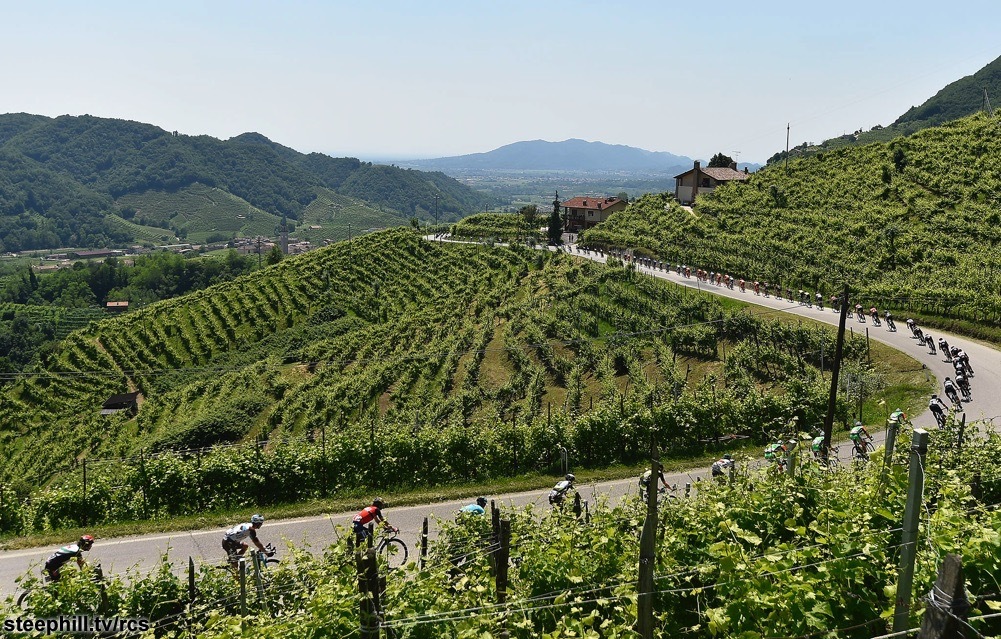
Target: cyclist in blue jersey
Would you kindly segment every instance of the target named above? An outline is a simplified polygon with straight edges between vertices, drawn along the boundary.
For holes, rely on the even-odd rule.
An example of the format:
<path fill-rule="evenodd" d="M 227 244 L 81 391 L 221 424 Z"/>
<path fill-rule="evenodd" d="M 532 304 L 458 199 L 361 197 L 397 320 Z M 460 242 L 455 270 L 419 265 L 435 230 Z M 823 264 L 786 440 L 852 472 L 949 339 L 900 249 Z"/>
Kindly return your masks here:
<path fill-rule="evenodd" d="M 475 503 L 468 505 L 459 510 L 460 514 L 470 514 L 481 515 L 485 514 L 485 508 L 488 502 L 486 498 L 481 496 L 476 499 Z"/>

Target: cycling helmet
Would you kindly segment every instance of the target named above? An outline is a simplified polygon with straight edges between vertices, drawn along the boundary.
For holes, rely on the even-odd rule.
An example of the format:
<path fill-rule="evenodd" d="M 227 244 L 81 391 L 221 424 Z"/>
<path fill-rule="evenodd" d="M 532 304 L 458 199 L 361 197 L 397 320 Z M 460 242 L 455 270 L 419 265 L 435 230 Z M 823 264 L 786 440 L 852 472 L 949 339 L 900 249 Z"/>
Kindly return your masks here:
<path fill-rule="evenodd" d="M 484 497 L 481 496 L 476 499 L 476 504 L 480 506 L 481 507 L 486 507 L 488 500 Z"/>
<path fill-rule="evenodd" d="M 381 497 L 376 497 L 371 504 L 377 508 L 381 509 L 385 507 L 385 504 Z"/>
<path fill-rule="evenodd" d="M 80 537 L 78 544 L 81 548 L 85 550 L 89 550 L 92 546 L 94 542 L 94 537 L 88 534 Z"/>
<path fill-rule="evenodd" d="M 855 427 L 859 427 L 863 426 L 862 422 L 860 421 L 856 421 L 855 423 Z"/>
<path fill-rule="evenodd" d="M 727 460 L 732 460 L 732 458 L 731 454 L 728 453 L 723 455 L 723 458 Z"/>
<path fill-rule="evenodd" d="M 254 525 L 262 525 L 266 519 L 260 514 L 254 514 L 251 518 L 250 522 Z"/>
<path fill-rule="evenodd" d="M 571 482 L 575 481 L 575 477 L 573 474 L 569 473 L 565 476 L 565 478 L 566 480 Z"/>

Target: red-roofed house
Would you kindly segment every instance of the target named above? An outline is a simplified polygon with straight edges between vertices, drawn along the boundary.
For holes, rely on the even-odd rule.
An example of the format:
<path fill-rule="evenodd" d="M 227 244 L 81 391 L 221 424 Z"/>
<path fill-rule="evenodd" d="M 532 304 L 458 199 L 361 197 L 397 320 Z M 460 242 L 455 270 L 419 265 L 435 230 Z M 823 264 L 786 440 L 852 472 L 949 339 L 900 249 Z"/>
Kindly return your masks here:
<path fill-rule="evenodd" d="M 729 167 L 713 167 L 701 168 L 699 161 L 694 161 L 694 168 L 684 173 L 675 176 L 676 182 L 676 199 L 682 204 L 689 205 L 693 203 L 697 195 L 710 193 L 721 184 L 736 181 L 745 181 L 750 177 L 746 169 L 742 171 L 737 171 L 735 163 L 731 163 Z"/>
<path fill-rule="evenodd" d="M 575 233 L 594 226 L 606 220 L 612 213 L 624 210 L 627 206 L 627 202 L 616 197 L 601 198 L 597 197 L 575 197 L 562 203 L 566 220 L 566 231 Z"/>

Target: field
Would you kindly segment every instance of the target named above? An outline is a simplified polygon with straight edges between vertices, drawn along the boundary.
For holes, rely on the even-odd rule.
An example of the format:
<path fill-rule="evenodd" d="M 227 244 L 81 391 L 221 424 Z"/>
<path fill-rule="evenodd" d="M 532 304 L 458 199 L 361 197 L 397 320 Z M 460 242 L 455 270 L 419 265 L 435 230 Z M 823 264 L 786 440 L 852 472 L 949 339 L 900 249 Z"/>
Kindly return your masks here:
<path fill-rule="evenodd" d="M 326 239 L 337 241 L 349 238 L 349 233 L 354 236 L 373 230 L 408 225 L 410 221 L 401 213 L 391 209 L 381 210 L 354 198 L 338 194 L 328 189 L 318 189 L 318 196 L 303 210 L 302 219 L 295 232 L 295 237 L 319 244 Z M 319 229 L 311 229 L 310 226 L 319 226 Z"/>
<path fill-rule="evenodd" d="M 186 241 L 198 243 L 207 241 L 211 236 L 227 239 L 234 237 L 274 236 L 281 221 L 279 217 L 256 208 L 245 201 L 223 190 L 198 184 L 174 192 L 154 191 L 123 196 L 116 201 L 118 207 L 135 211 L 134 222 L 138 224 L 165 223 L 187 232 Z"/>
<path fill-rule="evenodd" d="M 36 530 L 79 523 L 155 517 L 267 500 L 291 501 L 327 494 L 362 480 L 370 486 L 431 485 L 554 468 L 558 445 L 590 468 L 639 460 L 653 431 L 672 456 L 703 452 L 707 441 L 738 431 L 763 442 L 795 415 L 802 424 L 818 424 L 826 405 L 827 384 L 817 370 L 821 357 L 832 358 L 834 339 L 827 329 L 757 317 L 699 294 L 635 274 L 631 269 L 521 248 L 497 248 L 425 242 L 408 229 L 376 233 L 283 261 L 272 268 L 89 326 L 68 336 L 35 376 L 20 380 L 0 396 L 0 447 L 9 489 L 21 496 L 33 494 L 31 504 L 0 519 L 4 530 Z M 888 385 L 884 375 L 864 362 L 864 340 L 849 341 L 847 356 L 857 372 L 870 371 L 874 398 Z M 101 405 L 111 394 L 140 392 L 138 415 L 98 415 Z M 388 477 L 371 472 L 379 459 L 391 459 L 398 472 Z M 239 495 L 225 489 L 232 481 L 248 487 Z M 248 462 L 259 468 L 251 479 L 240 471 Z M 837 412 L 843 424 L 850 419 L 847 401 Z M 86 492 L 80 466 L 86 460 L 89 471 Z M 172 452 L 211 447 L 196 454 Z"/>

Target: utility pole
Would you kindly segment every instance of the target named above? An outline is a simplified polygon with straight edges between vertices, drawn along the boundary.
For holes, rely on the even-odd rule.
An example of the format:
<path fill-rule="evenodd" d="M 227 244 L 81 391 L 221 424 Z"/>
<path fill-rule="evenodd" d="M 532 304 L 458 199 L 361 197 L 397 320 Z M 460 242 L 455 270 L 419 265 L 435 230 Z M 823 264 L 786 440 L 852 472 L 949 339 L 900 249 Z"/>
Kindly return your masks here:
<path fill-rule="evenodd" d="M 435 221 L 436 231 L 437 233 L 438 217 L 438 207 L 439 195 L 435 193 L 434 197 L 435 205 Z"/>
<path fill-rule="evenodd" d="M 790 123 L 787 123 L 787 141 L 786 148 L 785 167 L 785 171 L 788 172 L 789 147 L 790 137 Z"/>
<path fill-rule="evenodd" d="M 259 270 L 261 267 L 262 254 L 261 256 L 262 236 L 257 236 L 256 241 L 256 247 L 258 255 L 259 261 Z"/>
<path fill-rule="evenodd" d="M 989 116 L 993 117 L 992 109 L 990 104 L 988 92 L 986 87 L 984 87 L 984 107 L 987 112 Z"/>
<path fill-rule="evenodd" d="M 832 369 L 832 375 L 827 412 L 825 416 L 824 427 L 824 441 L 823 448 L 826 452 L 830 449 L 840 370 L 842 357 L 848 307 L 848 297 L 849 289 L 846 281 L 842 294 L 839 324 L 835 353 L 835 359 Z"/>

